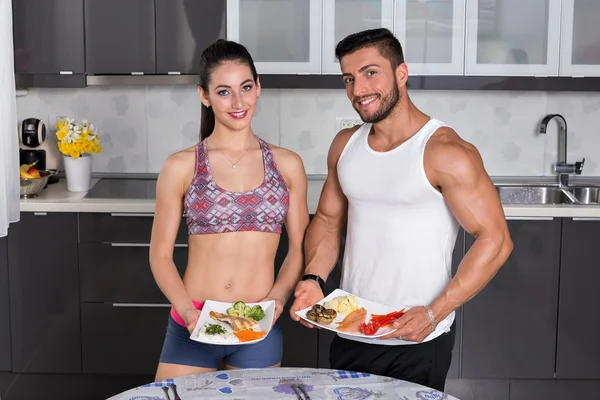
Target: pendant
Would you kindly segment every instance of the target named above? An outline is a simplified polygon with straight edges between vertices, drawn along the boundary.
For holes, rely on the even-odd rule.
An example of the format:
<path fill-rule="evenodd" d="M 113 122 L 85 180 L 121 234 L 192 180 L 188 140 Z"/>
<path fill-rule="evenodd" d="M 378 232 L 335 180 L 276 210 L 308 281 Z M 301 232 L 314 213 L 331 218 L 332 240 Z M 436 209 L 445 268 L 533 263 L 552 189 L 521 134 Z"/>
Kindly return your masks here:
<path fill-rule="evenodd" d="M 234 168 L 235 170 L 236 166 L 235 163 L 234 165 L 233 163 L 232 168 Z"/>

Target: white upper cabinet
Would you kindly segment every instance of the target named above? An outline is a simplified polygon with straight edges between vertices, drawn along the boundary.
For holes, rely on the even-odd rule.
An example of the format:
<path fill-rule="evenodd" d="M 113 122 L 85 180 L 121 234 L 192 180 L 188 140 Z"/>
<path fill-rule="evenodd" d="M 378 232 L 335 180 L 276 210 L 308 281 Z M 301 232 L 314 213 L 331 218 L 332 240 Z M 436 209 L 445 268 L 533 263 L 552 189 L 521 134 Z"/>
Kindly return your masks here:
<path fill-rule="evenodd" d="M 464 71 L 465 2 L 464 0 L 396 0 L 396 10 L 395 33 L 403 46 L 405 61 L 408 67 L 409 75 L 462 75 Z"/>
<path fill-rule="evenodd" d="M 600 0 L 562 0 L 561 58 L 559 71 L 561 76 L 600 76 L 600 25 L 599 21 L 600 15 Z"/>
<path fill-rule="evenodd" d="M 321 30 L 323 5 L 322 0 L 227 0 L 227 38 L 240 43 L 246 46 L 253 58 L 259 74 L 321 74 Z"/>
<path fill-rule="evenodd" d="M 324 0 L 323 23 L 323 39 L 322 74 L 341 74 L 340 64 L 335 57 L 335 48 L 338 42 L 350 34 L 365 30 L 384 27 L 393 32 L 393 20 L 394 0 Z"/>
<path fill-rule="evenodd" d="M 560 15 L 561 0 L 467 0 L 466 61 L 466 75 L 542 76 L 557 76 L 559 67 Z"/>

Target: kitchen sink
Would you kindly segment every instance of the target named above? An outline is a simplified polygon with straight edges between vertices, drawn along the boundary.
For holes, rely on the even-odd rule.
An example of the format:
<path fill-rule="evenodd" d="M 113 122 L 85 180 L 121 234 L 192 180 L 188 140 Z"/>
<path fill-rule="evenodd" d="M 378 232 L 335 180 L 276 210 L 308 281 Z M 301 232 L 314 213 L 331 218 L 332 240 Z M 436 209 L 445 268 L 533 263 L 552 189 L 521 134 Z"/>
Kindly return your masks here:
<path fill-rule="evenodd" d="M 562 189 L 556 186 L 549 186 L 521 185 L 517 186 L 509 185 L 507 186 L 501 185 L 496 187 L 502 204 L 545 204 L 600 205 L 600 186 L 594 186 L 570 187 L 567 189 Z"/>
<path fill-rule="evenodd" d="M 600 187 L 576 187 L 568 189 L 576 199 L 578 203 L 583 204 L 600 204 Z"/>
<path fill-rule="evenodd" d="M 502 204 L 574 204 L 573 196 L 558 187 L 546 186 L 496 186 Z"/>

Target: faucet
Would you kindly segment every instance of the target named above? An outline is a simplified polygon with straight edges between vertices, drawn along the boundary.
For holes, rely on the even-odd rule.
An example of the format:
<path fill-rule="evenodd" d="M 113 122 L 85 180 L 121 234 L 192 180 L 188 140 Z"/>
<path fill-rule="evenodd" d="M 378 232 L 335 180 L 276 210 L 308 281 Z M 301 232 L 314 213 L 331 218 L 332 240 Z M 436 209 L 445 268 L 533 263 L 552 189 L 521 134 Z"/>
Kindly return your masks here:
<path fill-rule="evenodd" d="M 559 142 L 558 147 L 558 162 L 554 166 L 554 172 L 558 174 L 558 183 L 560 188 L 568 188 L 569 174 L 575 174 L 580 175 L 583 169 L 585 158 L 580 162 L 575 162 L 575 164 L 567 164 L 567 123 L 564 117 L 559 114 L 548 114 L 543 119 L 540 125 L 539 132 L 542 134 L 546 134 L 547 126 L 548 122 L 554 118 L 558 118 L 559 124 L 559 133 L 558 138 Z"/>

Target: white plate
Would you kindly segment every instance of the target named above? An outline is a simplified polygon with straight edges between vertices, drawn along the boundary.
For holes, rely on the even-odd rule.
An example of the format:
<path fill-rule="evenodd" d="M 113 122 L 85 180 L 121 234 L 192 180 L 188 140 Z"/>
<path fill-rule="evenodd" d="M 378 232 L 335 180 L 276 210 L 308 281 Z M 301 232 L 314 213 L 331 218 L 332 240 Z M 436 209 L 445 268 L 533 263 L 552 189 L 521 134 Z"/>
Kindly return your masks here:
<path fill-rule="evenodd" d="M 233 329 L 228 323 L 214 320 L 210 316 L 210 312 L 213 311 L 226 314 L 228 308 L 232 307 L 234 303 L 229 303 L 207 300 L 204 304 L 196 326 L 190 335 L 190 339 L 195 341 L 209 344 L 230 345 L 243 345 L 255 343 L 261 341 L 267 336 L 271 329 L 273 321 L 275 308 L 275 302 L 271 300 L 272 301 L 253 303 L 245 303 L 249 306 L 260 305 L 265 313 L 265 316 L 258 322 L 259 326 L 258 330 L 267 332 L 262 338 L 251 341 L 244 342 L 240 342 L 233 333 Z M 218 340 L 222 335 L 215 335 L 215 339 L 209 340 L 198 336 L 203 326 L 206 322 L 222 325 L 230 334 L 231 340 Z"/>
<path fill-rule="evenodd" d="M 336 317 L 332 323 L 328 325 L 324 325 L 306 318 L 306 313 L 311 309 L 313 305 L 309 307 L 295 312 L 299 317 L 312 324 L 344 335 L 365 338 L 375 338 L 380 337 L 395 331 L 396 329 L 391 326 L 380 328 L 375 335 L 367 335 L 360 333 L 343 332 L 336 329 L 337 323 L 342 321 L 348 314 L 342 314 L 338 313 Z M 395 308 L 364 299 L 357 296 L 355 296 L 358 304 L 358 308 L 364 308 L 367 312 L 365 322 L 369 321 L 372 314 L 379 315 L 383 315 L 402 310 L 403 307 Z M 344 297 L 351 294 L 340 289 L 336 289 L 329 295 L 320 301 L 316 303 L 322 305 L 326 302 L 331 300 L 336 297 Z M 409 307 L 404 307 L 405 311 L 407 311 Z"/>

